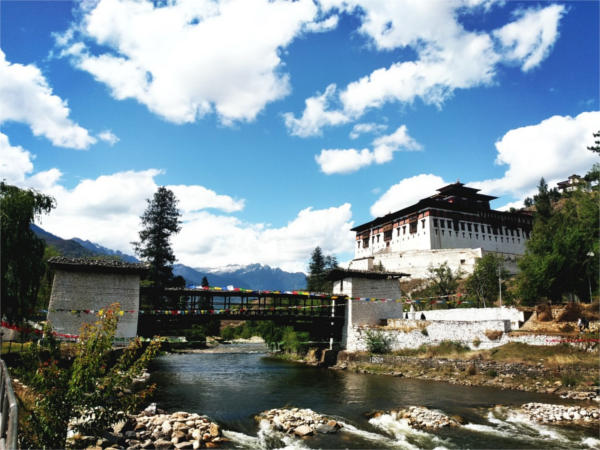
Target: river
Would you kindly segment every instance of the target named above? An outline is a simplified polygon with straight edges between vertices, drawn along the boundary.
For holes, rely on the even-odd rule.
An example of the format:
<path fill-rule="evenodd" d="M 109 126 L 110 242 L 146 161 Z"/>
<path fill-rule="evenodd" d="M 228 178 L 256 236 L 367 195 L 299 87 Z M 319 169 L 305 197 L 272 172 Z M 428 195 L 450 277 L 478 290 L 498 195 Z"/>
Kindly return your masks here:
<path fill-rule="evenodd" d="M 221 346 L 211 352 L 163 355 L 154 361 L 151 368 L 153 381 L 158 384 L 157 404 L 168 412 L 183 411 L 204 414 L 220 424 L 231 442 L 226 445 L 233 448 L 515 448 L 599 448 L 598 430 L 574 426 L 543 426 L 528 422 L 525 417 L 514 412 L 514 406 L 529 402 L 561 403 L 556 396 L 480 387 L 472 387 L 378 375 L 369 375 L 315 368 L 268 358 L 263 346 L 254 344 L 232 346 Z M 320 414 L 333 417 L 345 425 L 340 432 L 332 435 L 318 435 L 303 439 L 283 435 L 257 423 L 253 417 L 262 411 L 286 406 L 311 409 Z M 412 405 L 425 406 L 452 415 L 459 415 L 467 421 L 463 426 L 432 432 L 414 430 L 386 414 L 369 420 L 369 412 L 405 407 Z"/>

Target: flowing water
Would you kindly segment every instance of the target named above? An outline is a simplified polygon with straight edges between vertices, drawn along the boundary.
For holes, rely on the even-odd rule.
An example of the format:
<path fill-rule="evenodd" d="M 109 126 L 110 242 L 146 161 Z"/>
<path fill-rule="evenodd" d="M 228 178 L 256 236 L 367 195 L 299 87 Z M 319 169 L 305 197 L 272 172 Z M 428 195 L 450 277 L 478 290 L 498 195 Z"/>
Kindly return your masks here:
<path fill-rule="evenodd" d="M 220 424 L 231 441 L 226 446 L 236 448 L 534 448 L 600 448 L 599 430 L 574 426 L 544 426 L 531 423 L 523 416 L 514 411 L 514 406 L 529 402 L 560 403 L 556 396 L 407 379 L 381 375 L 369 375 L 315 368 L 269 359 L 262 346 L 253 344 L 220 347 L 208 353 L 170 354 L 157 358 L 152 367 L 152 378 L 159 386 L 157 401 L 159 406 L 169 412 L 184 411 L 202 413 Z M 260 412 L 285 406 L 311 409 L 320 414 L 333 417 L 345 425 L 340 432 L 332 435 L 317 435 L 302 439 L 276 432 L 264 423 L 260 424 L 253 417 Z M 394 420 L 387 414 L 369 420 L 369 412 L 405 407 L 415 405 L 439 410 L 449 415 L 461 415 L 466 425 L 429 432 L 412 429 L 403 420 Z"/>

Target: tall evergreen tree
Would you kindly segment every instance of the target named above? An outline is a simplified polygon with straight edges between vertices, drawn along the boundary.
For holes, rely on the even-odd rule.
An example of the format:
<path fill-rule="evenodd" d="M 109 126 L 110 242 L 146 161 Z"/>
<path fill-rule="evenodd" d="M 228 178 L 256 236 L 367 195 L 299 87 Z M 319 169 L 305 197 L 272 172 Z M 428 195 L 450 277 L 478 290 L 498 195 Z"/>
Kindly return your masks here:
<path fill-rule="evenodd" d="M 44 256 L 45 243 L 34 234 L 30 227 L 35 218 L 44 213 L 49 213 L 56 203 L 53 198 L 32 190 L 26 190 L 0 182 L 0 285 L 1 311 L 12 320 L 23 320 L 35 304 L 42 277 L 45 271 Z"/>
<path fill-rule="evenodd" d="M 140 242 L 133 242 L 135 250 L 139 257 L 150 264 L 150 270 L 147 278 L 152 282 L 154 286 L 160 288 L 172 285 L 174 281 L 172 266 L 176 259 L 170 244 L 170 236 L 180 231 L 180 213 L 177 207 L 178 202 L 173 192 L 161 185 L 152 199 L 147 200 L 148 205 L 144 213 L 141 217 L 143 228 L 139 233 Z"/>
<path fill-rule="evenodd" d="M 328 256 L 323 255 L 321 248 L 317 246 L 312 253 L 310 262 L 309 263 L 309 274 L 307 278 L 307 290 L 314 292 L 331 292 L 332 288 L 332 283 L 326 280 L 328 270 L 338 267 L 336 256 L 326 255 Z"/>
<path fill-rule="evenodd" d="M 587 149 L 595 153 L 596 153 L 600 154 L 600 130 L 597 132 L 593 133 L 594 139 L 594 143 L 592 146 L 588 146 Z"/>
<path fill-rule="evenodd" d="M 202 280 L 201 281 L 201 286 L 204 287 L 202 288 L 207 287 L 205 288 L 210 287 L 209 282 L 206 276 L 203 276 Z"/>

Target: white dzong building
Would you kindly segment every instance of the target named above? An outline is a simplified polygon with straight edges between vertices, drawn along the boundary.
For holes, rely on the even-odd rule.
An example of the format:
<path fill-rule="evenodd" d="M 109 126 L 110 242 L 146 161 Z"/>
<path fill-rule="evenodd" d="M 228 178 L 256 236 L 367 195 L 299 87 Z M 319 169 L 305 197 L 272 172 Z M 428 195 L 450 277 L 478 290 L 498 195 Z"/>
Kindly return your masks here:
<path fill-rule="evenodd" d="M 476 260 L 490 251 L 504 257 L 506 270 L 513 273 L 517 271 L 516 261 L 525 251 L 525 244 L 531 232 L 533 219 L 528 212 L 512 212 L 491 210 L 489 202 L 497 197 L 480 194 L 478 190 L 457 182 L 438 189 L 437 194 L 421 200 L 415 204 L 358 226 L 351 230 L 356 232 L 355 257 L 348 268 L 356 270 L 370 270 L 375 266 L 382 266 L 387 271 L 408 273 L 413 278 L 427 278 L 428 268 L 446 262 L 455 271 L 460 269 L 465 274 L 472 272 Z"/>

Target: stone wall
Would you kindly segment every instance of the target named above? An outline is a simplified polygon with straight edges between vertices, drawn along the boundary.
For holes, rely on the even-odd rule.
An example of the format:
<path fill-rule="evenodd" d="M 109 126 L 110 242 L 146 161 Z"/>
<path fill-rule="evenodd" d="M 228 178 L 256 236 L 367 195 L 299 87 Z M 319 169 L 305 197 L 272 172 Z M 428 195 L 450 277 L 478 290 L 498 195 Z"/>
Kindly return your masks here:
<path fill-rule="evenodd" d="M 487 320 L 509 320 L 513 330 L 518 329 L 524 320 L 524 313 L 516 308 L 510 307 L 503 307 L 499 308 L 457 308 L 422 311 L 428 321 L 465 321 L 469 322 Z M 409 319 L 419 319 L 421 312 L 409 312 Z M 388 326 L 394 326 L 393 321 L 388 321 Z"/>
<path fill-rule="evenodd" d="M 444 341 L 450 341 L 459 342 L 472 348 L 487 349 L 500 345 L 501 338 L 497 340 L 488 339 L 486 332 L 493 331 L 500 332 L 504 337 L 510 330 L 510 321 L 505 320 L 463 321 L 425 321 L 408 319 L 396 321 L 396 327 L 377 328 L 379 332 L 383 333 L 389 342 L 392 350 L 417 348 L 423 345 L 434 345 Z M 373 328 L 369 326 L 354 326 L 348 331 L 347 351 L 362 351 L 367 350 L 367 332 Z"/>
<path fill-rule="evenodd" d="M 54 311 L 63 309 L 70 310 L 97 310 L 105 308 L 113 303 L 119 303 L 122 310 L 135 311 L 131 313 L 125 313 L 120 318 L 117 330 L 116 337 L 121 338 L 136 337 L 139 306 L 139 290 L 140 276 L 136 274 L 128 274 L 82 272 L 58 269 L 55 273 L 49 307 L 48 320 L 56 332 L 61 333 L 78 335 L 82 324 L 98 320 L 97 314 L 75 313 L 64 311 Z"/>

